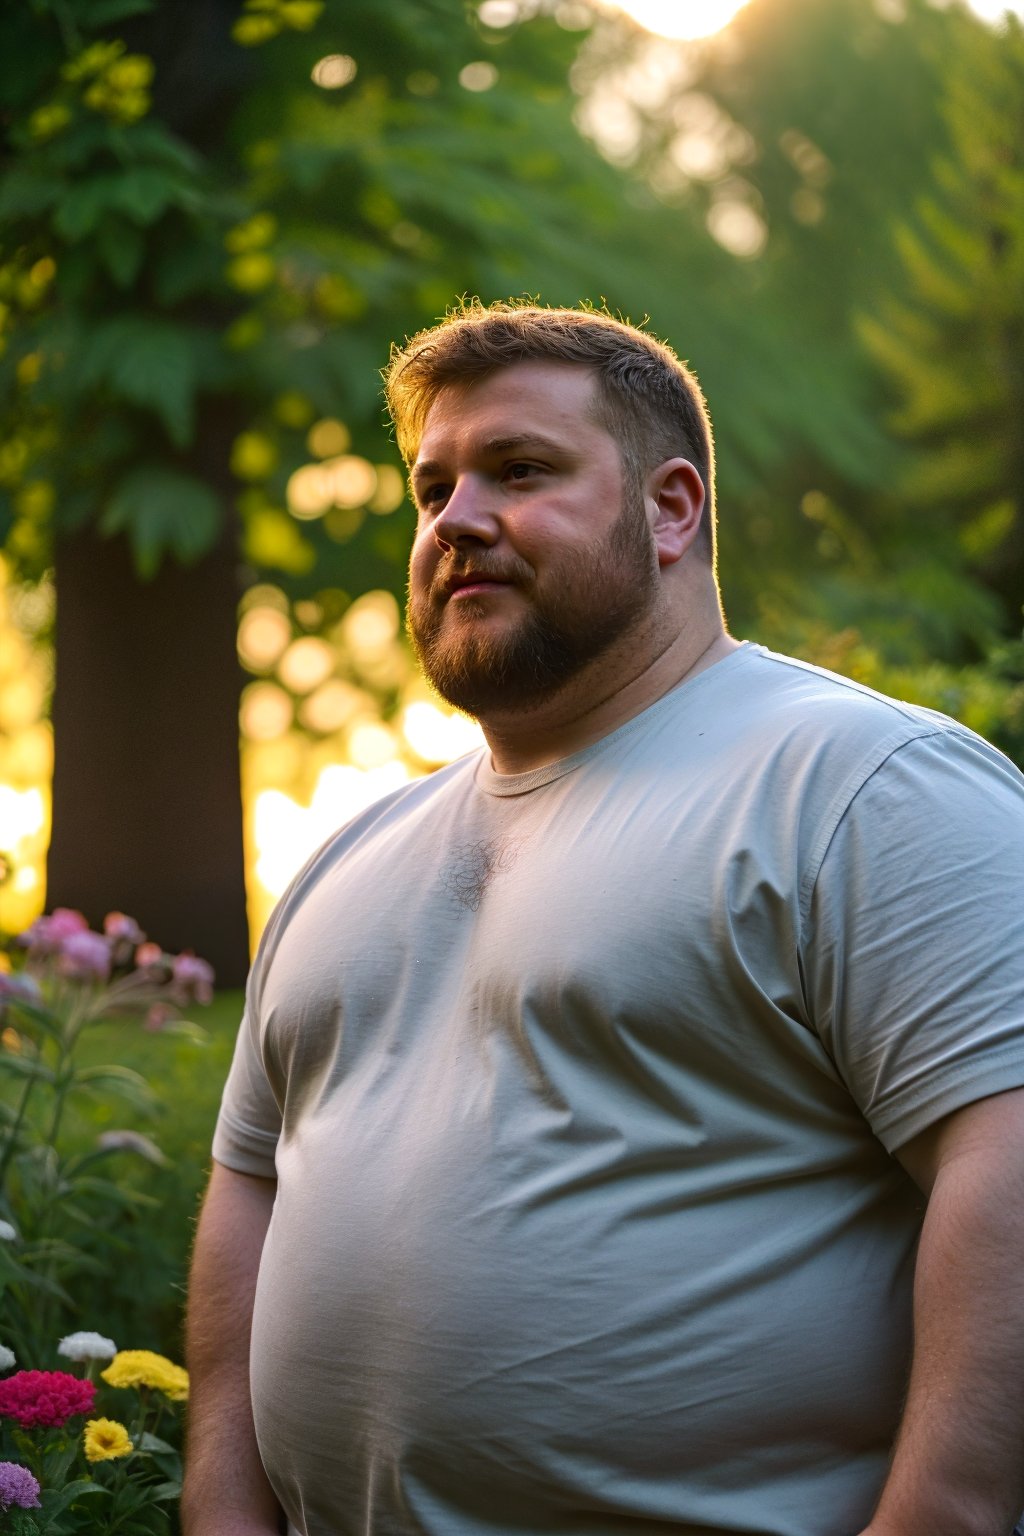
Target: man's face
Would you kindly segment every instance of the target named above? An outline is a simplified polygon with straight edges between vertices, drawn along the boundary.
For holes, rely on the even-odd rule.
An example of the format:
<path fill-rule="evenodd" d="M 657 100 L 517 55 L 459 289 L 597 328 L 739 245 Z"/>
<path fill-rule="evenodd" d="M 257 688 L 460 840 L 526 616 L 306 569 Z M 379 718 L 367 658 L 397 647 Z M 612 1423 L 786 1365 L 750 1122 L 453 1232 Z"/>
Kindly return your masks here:
<path fill-rule="evenodd" d="M 443 390 L 430 410 L 412 477 L 420 516 L 410 564 L 408 627 L 425 673 L 444 698 L 469 713 L 478 715 L 539 704 L 613 647 L 627 642 L 630 632 L 655 601 L 658 590 L 658 564 L 639 489 L 625 491 L 619 445 L 596 421 L 590 408 L 596 385 L 590 370 L 559 363 L 528 362 L 506 368 L 477 384 Z"/>

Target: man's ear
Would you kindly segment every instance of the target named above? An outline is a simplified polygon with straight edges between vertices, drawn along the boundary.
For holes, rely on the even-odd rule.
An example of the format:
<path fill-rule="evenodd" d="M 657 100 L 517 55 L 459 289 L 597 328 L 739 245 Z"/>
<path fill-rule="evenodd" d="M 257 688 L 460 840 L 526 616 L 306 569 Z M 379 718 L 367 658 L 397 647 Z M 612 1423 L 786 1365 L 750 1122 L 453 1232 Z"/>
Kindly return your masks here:
<path fill-rule="evenodd" d="M 686 459 L 678 457 L 664 462 L 648 475 L 646 485 L 646 505 L 656 546 L 659 564 L 663 567 L 676 563 L 691 546 L 699 533 L 705 498 L 704 486 L 694 465 Z"/>

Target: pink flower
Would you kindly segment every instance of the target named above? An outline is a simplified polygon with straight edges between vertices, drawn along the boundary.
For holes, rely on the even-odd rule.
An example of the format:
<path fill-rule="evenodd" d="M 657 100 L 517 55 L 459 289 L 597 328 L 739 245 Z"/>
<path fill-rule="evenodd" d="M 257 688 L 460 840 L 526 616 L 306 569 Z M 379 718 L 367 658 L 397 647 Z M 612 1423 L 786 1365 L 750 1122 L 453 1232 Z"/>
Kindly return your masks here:
<path fill-rule="evenodd" d="M 173 995 L 182 1005 L 190 1002 L 209 1003 L 213 998 L 214 971 L 210 965 L 190 951 L 186 951 L 173 958 L 172 966 Z"/>
<path fill-rule="evenodd" d="M 111 966 L 111 952 L 109 942 L 101 935 L 87 931 L 73 933 L 66 937 L 61 944 L 58 962 L 58 967 L 62 975 L 73 980 L 105 980 L 109 977 Z"/>
<path fill-rule="evenodd" d="M 135 964 L 138 969 L 148 971 L 169 971 L 169 958 L 165 956 L 159 944 L 151 941 L 139 945 L 135 953 Z"/>
<path fill-rule="evenodd" d="M 72 935 L 88 932 L 88 923 L 83 914 L 77 910 L 57 907 L 51 915 L 38 917 L 17 939 L 18 944 L 40 955 L 53 954 L 60 950 L 65 940 Z"/>
<path fill-rule="evenodd" d="M 134 919 L 123 913 L 114 911 L 106 915 L 103 926 L 104 934 L 110 942 L 113 965 L 118 968 L 125 967 L 131 964 L 136 946 L 142 945 L 147 937 Z"/>
<path fill-rule="evenodd" d="M 0 1416 L 11 1418 L 24 1427 L 61 1427 L 72 1417 L 92 1410 L 96 1391 L 95 1383 L 61 1371 L 26 1370 L 0 1381 Z"/>
<path fill-rule="evenodd" d="M 162 1031 L 167 1025 L 178 1017 L 177 1011 L 172 1005 L 162 1002 L 157 1002 L 150 1007 L 145 1018 L 144 1027 L 147 1032 L 157 1033 Z"/>
<path fill-rule="evenodd" d="M 134 946 L 142 944 L 145 940 L 146 936 L 134 919 L 120 912 L 110 912 L 105 917 L 103 926 L 104 932 L 111 939 L 128 939 Z"/>

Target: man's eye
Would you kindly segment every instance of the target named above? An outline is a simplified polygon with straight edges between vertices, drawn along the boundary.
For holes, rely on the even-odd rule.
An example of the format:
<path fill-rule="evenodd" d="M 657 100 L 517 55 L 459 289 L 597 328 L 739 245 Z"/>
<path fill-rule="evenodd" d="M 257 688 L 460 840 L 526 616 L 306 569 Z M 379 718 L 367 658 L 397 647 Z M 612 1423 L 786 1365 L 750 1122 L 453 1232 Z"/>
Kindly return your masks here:
<path fill-rule="evenodd" d="M 446 498 L 449 493 L 449 487 L 443 483 L 428 485 L 419 492 L 418 500 L 422 506 L 427 507 L 435 506 Z"/>
<path fill-rule="evenodd" d="M 516 462 L 507 466 L 506 471 L 507 477 L 514 480 L 525 480 L 537 472 L 537 466 L 524 462 Z"/>

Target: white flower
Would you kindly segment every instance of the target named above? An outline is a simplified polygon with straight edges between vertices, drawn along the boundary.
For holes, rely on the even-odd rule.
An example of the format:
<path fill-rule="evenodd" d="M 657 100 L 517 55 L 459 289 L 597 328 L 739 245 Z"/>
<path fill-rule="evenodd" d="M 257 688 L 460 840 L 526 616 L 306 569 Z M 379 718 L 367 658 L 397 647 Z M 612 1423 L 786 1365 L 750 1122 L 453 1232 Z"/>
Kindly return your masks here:
<path fill-rule="evenodd" d="M 0 1241 L 14 1241 L 17 1237 L 16 1229 L 8 1222 L 4 1220 L 0 1220 Z"/>
<path fill-rule="evenodd" d="M 95 1332 L 79 1331 L 63 1338 L 57 1346 L 57 1353 L 76 1362 L 83 1362 L 91 1360 L 111 1360 L 118 1351 L 114 1341 Z"/>
<path fill-rule="evenodd" d="M 0 1371 L 6 1371 L 11 1369 L 16 1363 L 16 1357 L 13 1351 L 0 1343 Z"/>

